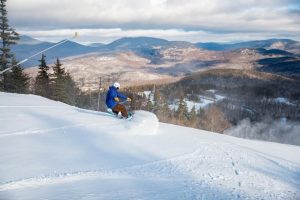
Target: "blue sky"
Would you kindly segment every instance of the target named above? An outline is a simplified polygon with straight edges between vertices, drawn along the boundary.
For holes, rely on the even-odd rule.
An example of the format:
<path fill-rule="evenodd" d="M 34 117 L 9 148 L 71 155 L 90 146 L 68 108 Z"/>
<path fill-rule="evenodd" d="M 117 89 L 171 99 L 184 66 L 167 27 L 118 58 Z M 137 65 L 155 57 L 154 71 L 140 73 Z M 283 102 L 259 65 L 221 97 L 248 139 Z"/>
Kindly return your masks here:
<path fill-rule="evenodd" d="M 274 38 L 288 38 L 300 41 L 300 0 L 196 0 L 185 1 L 181 0 L 74 0 L 7 0 L 7 6 L 10 24 L 20 33 L 25 34 L 40 39 L 50 41 L 57 41 L 70 36 L 76 31 L 80 34 L 78 42 L 85 43 L 100 42 L 105 44 L 121 37 L 129 37 L 144 36 L 157 37 L 172 40 L 183 40 L 193 42 L 205 42 L 209 41 L 224 42 Z"/>

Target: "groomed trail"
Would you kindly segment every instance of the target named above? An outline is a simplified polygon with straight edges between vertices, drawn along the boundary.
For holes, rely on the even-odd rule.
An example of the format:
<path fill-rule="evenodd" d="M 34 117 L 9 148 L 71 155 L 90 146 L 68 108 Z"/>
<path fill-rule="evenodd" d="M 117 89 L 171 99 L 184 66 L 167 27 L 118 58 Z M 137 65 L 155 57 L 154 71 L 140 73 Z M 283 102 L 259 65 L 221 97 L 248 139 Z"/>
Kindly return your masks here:
<path fill-rule="evenodd" d="M 134 118 L 130 121 L 117 119 L 104 113 L 81 109 L 33 95 L 8 94 L 0 92 L 0 199 L 6 200 L 15 199 L 29 200 L 36 199 L 58 199 L 67 200 L 85 199 L 89 200 L 100 199 L 270 199 L 300 199 L 300 147 L 268 142 L 252 141 L 204 131 L 167 124 L 159 123 L 155 115 L 144 111 L 136 111 Z"/>

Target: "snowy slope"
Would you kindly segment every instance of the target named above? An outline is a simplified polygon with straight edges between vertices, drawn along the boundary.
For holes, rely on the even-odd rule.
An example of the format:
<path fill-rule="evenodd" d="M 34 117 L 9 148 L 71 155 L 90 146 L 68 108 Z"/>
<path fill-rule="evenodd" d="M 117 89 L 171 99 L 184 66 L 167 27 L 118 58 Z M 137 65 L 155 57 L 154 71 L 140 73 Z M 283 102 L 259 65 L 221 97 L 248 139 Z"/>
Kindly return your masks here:
<path fill-rule="evenodd" d="M 29 199 L 152 199 L 300 199 L 300 147 L 268 142 L 253 141 L 167 124 L 159 123 L 154 115 L 148 112 L 138 111 L 132 121 L 119 120 L 105 114 L 81 109 L 33 95 L 23 95 L 0 93 L 0 199 Z"/>

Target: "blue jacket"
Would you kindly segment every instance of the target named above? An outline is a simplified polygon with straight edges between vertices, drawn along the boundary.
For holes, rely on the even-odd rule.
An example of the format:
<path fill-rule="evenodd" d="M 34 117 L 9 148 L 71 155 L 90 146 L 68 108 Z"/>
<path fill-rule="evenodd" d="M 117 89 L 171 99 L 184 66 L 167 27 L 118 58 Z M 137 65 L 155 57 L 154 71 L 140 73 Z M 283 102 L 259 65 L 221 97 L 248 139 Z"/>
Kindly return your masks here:
<path fill-rule="evenodd" d="M 117 105 L 119 103 L 113 98 L 117 97 L 123 99 L 128 99 L 126 98 L 128 97 L 123 94 L 118 92 L 116 88 L 114 86 L 110 86 L 108 91 L 107 94 L 106 99 L 106 103 L 107 107 L 111 108 L 111 109 Z"/>

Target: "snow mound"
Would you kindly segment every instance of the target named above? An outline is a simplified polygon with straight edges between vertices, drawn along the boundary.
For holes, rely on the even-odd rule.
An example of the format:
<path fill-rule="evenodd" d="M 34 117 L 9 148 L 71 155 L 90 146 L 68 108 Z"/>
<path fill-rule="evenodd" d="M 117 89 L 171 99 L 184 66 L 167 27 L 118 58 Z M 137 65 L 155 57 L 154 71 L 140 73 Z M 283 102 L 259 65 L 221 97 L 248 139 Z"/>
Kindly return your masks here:
<path fill-rule="evenodd" d="M 134 118 L 133 116 L 132 120 L 127 123 L 125 123 L 125 127 L 128 131 L 128 133 L 135 135 L 153 135 L 157 134 L 158 126 L 159 128 L 159 123 L 158 119 L 155 114 L 146 111 L 138 110 L 139 111 L 135 111 Z"/>

